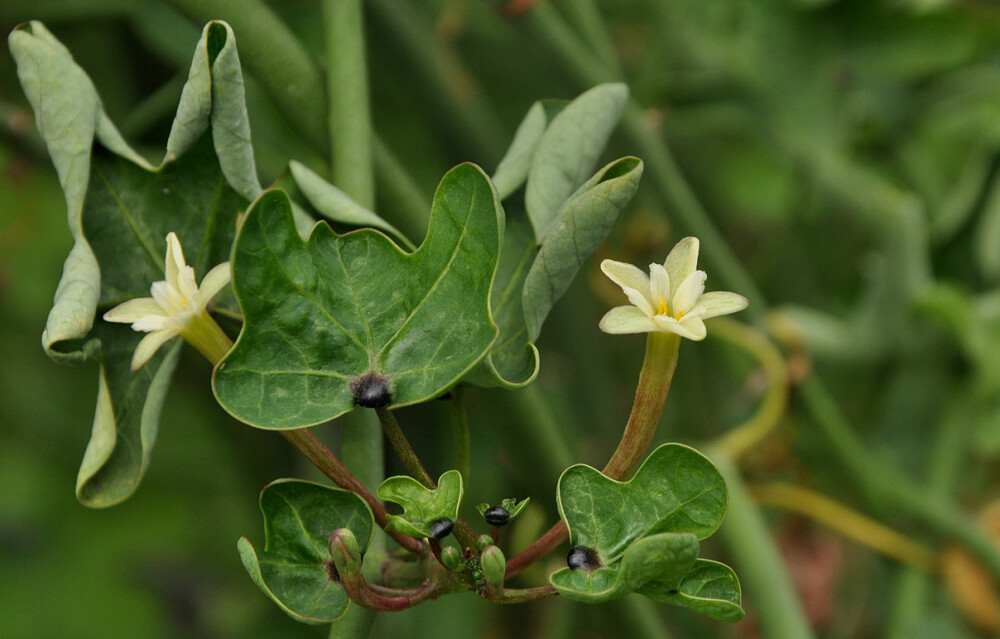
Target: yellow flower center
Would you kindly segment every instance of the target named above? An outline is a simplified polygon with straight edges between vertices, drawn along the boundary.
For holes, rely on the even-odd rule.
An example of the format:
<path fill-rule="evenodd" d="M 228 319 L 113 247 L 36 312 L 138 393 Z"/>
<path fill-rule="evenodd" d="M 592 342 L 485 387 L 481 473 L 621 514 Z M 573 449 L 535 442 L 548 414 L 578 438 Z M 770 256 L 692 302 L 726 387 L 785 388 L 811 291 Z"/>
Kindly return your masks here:
<path fill-rule="evenodd" d="M 668 309 L 667 304 L 664 299 L 660 296 L 659 303 L 657 309 L 657 315 L 668 315 Z"/>

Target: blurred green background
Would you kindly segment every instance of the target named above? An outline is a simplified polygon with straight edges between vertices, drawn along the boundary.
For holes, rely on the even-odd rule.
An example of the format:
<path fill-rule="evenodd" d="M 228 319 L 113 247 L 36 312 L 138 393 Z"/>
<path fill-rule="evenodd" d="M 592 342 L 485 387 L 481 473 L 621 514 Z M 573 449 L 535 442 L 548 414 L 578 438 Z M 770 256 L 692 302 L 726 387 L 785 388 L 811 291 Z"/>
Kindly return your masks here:
<path fill-rule="evenodd" d="M 555 520 L 554 485 L 560 469 L 577 460 L 600 465 L 619 439 L 642 356 L 642 338 L 603 336 L 596 322 L 621 297 L 595 266 L 603 256 L 640 264 L 661 259 L 677 239 L 692 232 L 692 211 L 705 210 L 759 291 L 741 290 L 724 269 L 713 270 L 717 244 L 702 244 L 709 289 L 729 288 L 751 296 L 751 313 L 739 318 L 773 334 L 787 358 L 794 398 L 776 433 L 741 461 L 747 482 L 782 480 L 814 488 L 938 550 L 949 542 L 940 531 L 880 501 L 799 400 L 794 385 L 811 374 L 822 378 L 864 446 L 865 460 L 883 460 L 929 490 L 973 516 L 997 497 L 1000 426 L 1000 7 L 976 0 L 572 0 L 504 3 L 481 0 L 370 0 L 365 3 L 374 124 L 426 200 L 444 171 L 466 159 L 494 169 L 525 110 L 537 99 L 573 97 L 598 81 L 623 78 L 640 110 L 614 137 L 607 156 L 638 155 L 649 163 L 640 193 L 549 320 L 541 338 L 542 374 L 530 392 L 470 391 L 474 473 L 465 504 L 531 495 L 534 507 L 511 533 L 515 548 Z M 203 360 L 186 351 L 165 410 L 150 468 L 135 497 L 106 511 L 87 510 L 74 499 L 75 474 L 89 436 L 97 385 L 96 365 L 66 368 L 47 360 L 38 341 L 70 241 L 62 195 L 6 51 L 0 55 L 0 531 L 0 637 L 323 637 L 326 629 L 298 626 L 270 604 L 247 578 L 234 548 L 239 535 L 262 540 L 256 497 L 261 487 L 280 476 L 316 476 L 279 437 L 234 423 L 214 404 Z M 112 118 L 136 147 L 158 161 L 209 1 L 4 0 L 0 20 L 7 33 L 21 20 L 42 19 L 91 75 Z M 962 637 L 1000 630 L 1000 608 L 982 587 L 963 594 L 947 578 L 926 580 L 808 520 L 767 508 L 763 510 L 790 564 L 818 637 Z M 748 619 L 729 627 L 682 610 L 630 600 L 597 608 L 558 600 L 500 609 L 463 594 L 378 619 L 373 637 L 760 637 L 753 592 L 744 593 Z M 764 383 L 747 354 L 711 338 L 703 346 L 686 342 L 659 437 L 699 445 L 752 415 Z M 289 125 L 247 68 L 247 93 L 257 161 L 265 185 L 280 177 L 291 157 L 329 174 L 326 152 Z M 435 476 L 449 465 L 447 408 L 432 404 L 402 412 L 400 419 Z M 318 59 L 322 59 L 323 37 L 318 1 L 289 0 L 268 5 Z M 419 239 L 424 221 L 394 218 L 401 207 L 382 189 L 378 211 Z M 669 146 L 681 171 L 646 156 Z M 218 17 L 232 21 L 240 3 L 221 2 Z M 728 549 L 717 542 L 701 554 L 727 560 Z M 566 449 L 538 448 L 547 436 L 567 441 Z M 528 572 L 521 584 L 540 583 L 546 572 Z M 970 616 L 956 602 L 987 606 Z"/>

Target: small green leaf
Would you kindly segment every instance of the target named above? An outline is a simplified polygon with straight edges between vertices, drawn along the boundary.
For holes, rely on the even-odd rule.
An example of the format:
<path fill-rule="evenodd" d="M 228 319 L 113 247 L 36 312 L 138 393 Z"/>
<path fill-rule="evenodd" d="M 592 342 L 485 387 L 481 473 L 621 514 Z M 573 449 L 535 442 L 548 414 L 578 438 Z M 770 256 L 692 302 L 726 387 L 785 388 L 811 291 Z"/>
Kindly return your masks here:
<path fill-rule="evenodd" d="M 621 117 L 628 99 L 628 90 L 625 84 L 601 84 L 585 92 L 563 109 L 553 120 L 545 131 L 534 152 L 528 177 L 525 198 L 527 210 L 537 240 L 541 242 L 564 203 L 590 175 L 613 130 Z"/>
<path fill-rule="evenodd" d="M 377 494 L 380 499 L 398 504 L 405 510 L 402 515 L 390 515 L 390 522 L 387 527 L 416 538 L 432 537 L 430 528 L 432 523 L 443 518 L 456 521 L 464 490 L 461 474 L 458 470 L 450 470 L 439 476 L 437 488 L 429 489 L 410 476 L 396 476 L 388 478 L 378 487 Z"/>
<path fill-rule="evenodd" d="M 348 528 L 357 539 L 363 553 L 373 536 L 374 522 L 370 509 L 363 499 L 351 492 L 298 480 L 279 480 L 267 486 L 261 493 L 260 506 L 265 522 L 265 549 L 258 554 L 246 537 L 237 542 L 241 558 L 252 579 L 265 594 L 294 619 L 308 623 L 328 623 L 339 618 L 347 611 L 350 601 L 340 584 L 329 549 L 330 535 L 337 529 Z"/>
<path fill-rule="evenodd" d="M 490 181 L 477 166 L 464 163 L 445 175 L 436 193 L 427 238 L 418 250 L 407 255 L 380 232 L 365 228 L 339 237 L 323 222 L 316 225 L 306 243 L 295 233 L 288 196 L 279 190 L 266 193 L 248 210 L 233 251 L 234 290 L 246 321 L 236 345 L 214 372 L 214 389 L 219 403 L 238 419 L 264 429 L 298 428 L 329 420 L 352 409 L 362 390 L 377 382 L 382 391 L 376 398 L 400 407 L 436 397 L 452 386 L 484 357 L 499 332 L 489 313 L 489 301 L 504 223 L 503 212 Z"/>
<path fill-rule="evenodd" d="M 308 201 L 321 215 L 333 221 L 357 227 L 368 227 L 383 230 L 397 239 L 410 250 L 416 248 L 401 232 L 378 215 L 357 203 L 348 195 L 302 164 L 293 160 L 289 162 L 289 168 L 297 186 Z"/>
<path fill-rule="evenodd" d="M 636 591 L 656 601 L 686 607 L 717 620 L 728 622 L 737 622 L 746 614 L 741 605 L 741 589 L 737 576 L 730 567 L 718 562 L 704 559 L 698 559 L 679 585 L 657 580 L 651 582 Z"/>
<path fill-rule="evenodd" d="M 620 212 L 635 194 L 643 169 L 642 161 L 628 156 L 612 162 L 598 171 L 563 205 L 539 249 L 536 245 L 529 225 L 516 216 L 509 216 L 492 298 L 494 319 L 500 328 L 500 336 L 481 366 L 465 381 L 484 386 L 498 385 L 516 389 L 532 381 L 538 370 L 538 354 L 534 344 L 540 333 L 542 325 L 555 302 L 564 294 L 583 263 L 605 239 Z"/>
<path fill-rule="evenodd" d="M 571 545 L 595 548 L 605 566 L 617 561 L 631 544 L 639 538 L 659 532 L 692 533 L 699 539 L 705 539 L 717 529 L 725 515 L 728 498 L 724 480 L 710 460 L 692 448 L 679 444 L 664 444 L 652 452 L 629 482 L 619 482 L 605 476 L 592 467 L 580 464 L 569 467 L 560 477 L 557 492 L 559 511 L 568 528 Z"/>
<path fill-rule="evenodd" d="M 618 562 L 593 570 L 563 568 L 550 576 L 550 581 L 560 594 L 570 599 L 590 603 L 601 603 L 622 597 L 641 588 L 654 580 L 675 589 L 694 564 L 700 551 L 697 536 L 689 533 L 662 533 L 644 538 L 632 543 Z"/>
<path fill-rule="evenodd" d="M 522 294 L 522 306 L 527 328 L 527 340 L 533 342 L 538 338 L 542 325 L 553 305 L 566 291 L 582 264 L 606 238 L 619 214 L 636 193 L 643 170 L 643 163 L 635 157 L 625 157 L 608 164 L 592 176 L 562 207 L 546 234 L 541 247 L 525 279 Z"/>
<path fill-rule="evenodd" d="M 518 128 L 510 146 L 494 172 L 492 179 L 501 200 L 505 199 L 515 191 L 524 183 L 528 176 L 534 154 L 543 135 L 548 123 L 545 109 L 541 102 L 535 102 L 528 111 Z"/>

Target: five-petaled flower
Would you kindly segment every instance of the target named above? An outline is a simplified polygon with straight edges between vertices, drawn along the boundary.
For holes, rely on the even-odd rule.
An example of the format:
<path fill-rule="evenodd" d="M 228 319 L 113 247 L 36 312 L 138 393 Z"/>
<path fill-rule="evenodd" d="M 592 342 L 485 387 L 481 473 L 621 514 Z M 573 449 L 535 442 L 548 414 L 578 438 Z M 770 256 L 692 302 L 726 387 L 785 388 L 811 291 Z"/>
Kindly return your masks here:
<path fill-rule="evenodd" d="M 230 263 L 226 262 L 216 266 L 207 273 L 199 287 L 196 283 L 194 269 L 186 264 L 181 245 L 176 235 L 171 231 L 167 236 L 167 248 L 165 260 L 166 281 L 156 281 L 151 286 L 151 297 L 128 300 L 105 313 L 103 317 L 108 322 L 131 323 L 134 330 L 149 333 L 138 344 L 132 358 L 131 369 L 135 371 L 142 367 L 167 340 L 179 335 L 203 352 L 206 345 L 219 340 L 218 335 L 221 331 L 208 314 L 206 308 L 211 299 L 230 282 Z"/>
<path fill-rule="evenodd" d="M 676 244 L 662 264 L 650 264 L 648 276 L 640 269 L 630 264 L 605 259 L 601 264 L 602 271 L 624 291 L 632 305 L 613 308 L 600 320 L 601 331 L 614 334 L 653 332 L 670 332 L 695 341 L 706 338 L 705 319 L 741 311 L 748 306 L 748 301 L 744 296 L 731 292 L 704 292 L 707 273 L 696 269 L 700 242 L 695 237 L 686 237 Z"/>

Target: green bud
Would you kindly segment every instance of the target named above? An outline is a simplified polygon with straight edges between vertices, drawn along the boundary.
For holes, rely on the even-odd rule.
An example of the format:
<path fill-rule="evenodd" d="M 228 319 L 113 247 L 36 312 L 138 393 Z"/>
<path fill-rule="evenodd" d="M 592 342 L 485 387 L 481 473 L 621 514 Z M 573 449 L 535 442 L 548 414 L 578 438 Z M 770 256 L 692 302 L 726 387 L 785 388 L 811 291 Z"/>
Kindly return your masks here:
<path fill-rule="evenodd" d="M 506 560 L 504 554 L 497 545 L 490 545 L 483 550 L 480 559 L 481 568 L 486 582 L 493 586 L 500 586 L 503 582 L 506 569 Z"/>
<path fill-rule="evenodd" d="M 329 550 L 338 570 L 342 575 L 346 572 L 355 572 L 361 570 L 362 558 L 359 545 L 355 536 L 351 530 L 346 528 L 336 529 L 331 535 L 329 542 Z"/>
<path fill-rule="evenodd" d="M 455 546 L 448 546 L 442 549 L 442 562 L 448 569 L 454 572 L 462 572 L 468 567 L 462 558 L 461 553 Z"/>
<path fill-rule="evenodd" d="M 494 544 L 494 542 L 491 535 L 487 534 L 483 534 L 478 537 L 476 544 L 477 549 L 481 552 L 486 548 Z"/>

